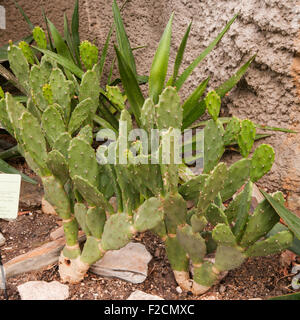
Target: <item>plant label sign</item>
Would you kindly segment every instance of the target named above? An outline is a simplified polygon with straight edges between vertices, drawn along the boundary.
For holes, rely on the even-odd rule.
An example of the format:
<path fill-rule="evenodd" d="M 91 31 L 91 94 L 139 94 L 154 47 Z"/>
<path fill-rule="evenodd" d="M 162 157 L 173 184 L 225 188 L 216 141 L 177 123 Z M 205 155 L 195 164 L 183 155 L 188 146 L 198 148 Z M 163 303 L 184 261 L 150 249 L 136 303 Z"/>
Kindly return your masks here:
<path fill-rule="evenodd" d="M 21 175 L 17 174 L 0 174 L 0 218 L 7 219 L 16 219 L 18 214 L 19 201 L 21 181 Z"/>

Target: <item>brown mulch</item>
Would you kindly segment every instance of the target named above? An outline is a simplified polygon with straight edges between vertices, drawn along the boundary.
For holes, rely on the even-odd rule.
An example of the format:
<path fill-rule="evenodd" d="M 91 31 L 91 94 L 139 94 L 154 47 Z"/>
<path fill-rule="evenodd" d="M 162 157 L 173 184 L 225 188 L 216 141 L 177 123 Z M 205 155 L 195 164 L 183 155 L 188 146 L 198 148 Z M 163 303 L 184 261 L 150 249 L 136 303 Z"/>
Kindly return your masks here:
<path fill-rule="evenodd" d="M 265 298 L 292 292 L 290 288 L 291 277 L 284 277 L 283 269 L 279 261 L 279 255 L 249 259 L 239 268 L 229 272 L 226 278 L 204 295 L 200 297 L 196 297 L 187 292 L 179 293 L 175 290 L 177 286 L 165 253 L 164 247 L 160 239 L 149 232 L 138 234 L 135 240 L 144 244 L 153 257 L 149 264 L 147 280 L 140 284 L 132 284 L 122 280 L 102 277 L 89 272 L 87 276 L 81 284 L 69 285 L 70 291 L 70 300 L 94 300 L 99 299 L 120 300 L 126 299 L 131 293 L 137 289 L 148 293 L 160 296 L 168 300 L 174 300 L 178 299 L 185 300 L 199 299 L 208 300 L 235 300 L 255 298 Z M 7 240 L 5 246 L 1 248 L 2 257 L 4 262 L 35 248 L 50 240 L 49 233 L 58 227 L 58 219 L 54 216 L 42 214 L 39 210 L 30 214 L 19 216 L 17 220 L 12 222 L 0 221 L 0 230 Z M 40 280 L 47 281 L 60 280 L 57 266 L 56 264 L 42 270 L 26 273 L 7 279 L 7 286 L 9 299 L 14 300 L 20 299 L 17 289 L 17 286 L 27 281 Z M 4 299 L 3 293 L 0 289 L 0 299 Z"/>

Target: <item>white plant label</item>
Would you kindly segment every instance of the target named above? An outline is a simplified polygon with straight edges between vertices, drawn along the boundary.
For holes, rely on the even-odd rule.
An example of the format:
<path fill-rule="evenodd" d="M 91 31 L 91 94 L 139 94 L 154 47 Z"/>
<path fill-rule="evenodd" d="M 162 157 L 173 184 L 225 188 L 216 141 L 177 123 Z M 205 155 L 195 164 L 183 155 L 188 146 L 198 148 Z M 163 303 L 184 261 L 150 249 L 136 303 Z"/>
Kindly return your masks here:
<path fill-rule="evenodd" d="M 19 202 L 21 182 L 21 175 L 17 174 L 0 174 L 0 218 L 7 219 L 16 219 L 18 214 Z"/>
<path fill-rule="evenodd" d="M 0 5 L 0 29 L 1 29 L 5 30 L 6 28 L 6 16 L 5 9 L 4 7 Z"/>

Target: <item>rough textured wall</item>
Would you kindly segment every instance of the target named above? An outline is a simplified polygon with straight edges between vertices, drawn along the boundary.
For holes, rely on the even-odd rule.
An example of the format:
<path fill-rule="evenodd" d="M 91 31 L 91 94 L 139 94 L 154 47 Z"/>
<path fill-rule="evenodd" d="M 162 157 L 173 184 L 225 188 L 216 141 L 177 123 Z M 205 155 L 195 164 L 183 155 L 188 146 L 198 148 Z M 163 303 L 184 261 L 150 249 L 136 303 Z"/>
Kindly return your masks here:
<path fill-rule="evenodd" d="M 73 0 L 18 0 L 19 5 L 21 6 L 32 22 L 33 24 L 45 27 L 44 19 L 42 15 L 42 9 L 43 9 L 48 18 L 58 27 L 59 31 L 63 32 L 64 13 L 70 20 L 73 10 Z M 4 6 L 6 10 L 6 30 L 0 30 L 0 46 L 4 45 L 10 40 L 16 41 L 28 35 L 29 33 L 29 29 L 27 24 L 17 8 L 16 7 L 13 0 L 0 0 L 0 5 Z M 88 34 L 88 25 L 85 19 L 85 11 L 82 7 L 80 26 L 82 30 L 83 34 Z"/>
<path fill-rule="evenodd" d="M 271 126 L 280 126 L 300 130 L 300 106 L 299 102 L 300 90 L 300 41 L 297 41 L 299 29 L 300 6 L 297 0 L 211 0 L 197 1 L 179 0 L 130 0 L 122 12 L 132 46 L 149 45 L 146 49 L 135 51 L 139 74 L 147 74 L 157 45 L 171 12 L 175 12 L 173 32 L 171 61 L 174 61 L 176 51 L 189 21 L 193 18 L 193 24 L 184 61 L 187 66 L 210 42 L 236 12 L 240 12 L 239 17 L 217 48 L 192 75 L 183 89 L 183 97 L 207 76 L 211 77 L 210 88 L 214 88 L 233 73 L 251 56 L 256 53 L 256 59 L 245 77 L 233 91 L 224 100 L 224 112 Z M 277 133 L 264 141 L 273 145 L 276 152 L 276 160 L 271 172 L 260 183 L 267 183 L 269 189 L 282 189 L 288 192 L 290 207 L 300 213 L 300 139 L 297 135 Z M 95 39 L 101 49 L 112 20 L 111 1 L 105 0 L 81 0 L 80 5 L 82 38 Z M 36 22 L 40 21 L 37 3 L 43 3 L 52 20 L 56 23 L 62 22 L 62 13 L 65 9 L 69 16 L 73 5 L 72 1 L 61 0 L 45 1 L 19 1 Z M 16 11 L 12 11 L 11 24 L 14 33 L 19 27 L 19 20 L 15 21 Z M 24 34 L 24 22 L 21 27 Z"/>

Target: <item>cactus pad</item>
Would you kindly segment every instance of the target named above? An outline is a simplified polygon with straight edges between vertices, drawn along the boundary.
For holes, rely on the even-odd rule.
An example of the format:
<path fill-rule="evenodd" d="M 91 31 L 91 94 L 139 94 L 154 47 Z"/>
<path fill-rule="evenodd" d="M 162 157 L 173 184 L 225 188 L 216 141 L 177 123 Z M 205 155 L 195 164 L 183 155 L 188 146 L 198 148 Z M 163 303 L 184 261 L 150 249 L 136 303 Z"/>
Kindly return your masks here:
<path fill-rule="evenodd" d="M 268 173 L 272 166 L 274 162 L 275 158 L 275 153 L 273 148 L 269 145 L 265 144 L 262 144 L 258 147 L 257 147 L 253 154 L 251 161 L 251 169 L 250 173 L 251 181 L 255 182 L 258 180 L 267 173 Z"/>

